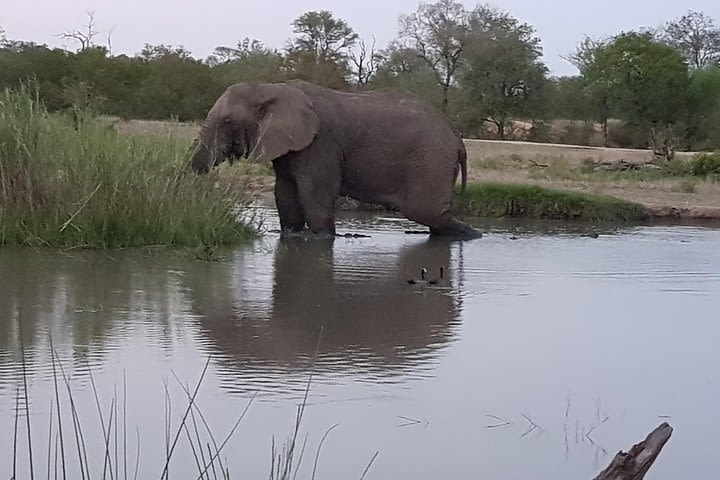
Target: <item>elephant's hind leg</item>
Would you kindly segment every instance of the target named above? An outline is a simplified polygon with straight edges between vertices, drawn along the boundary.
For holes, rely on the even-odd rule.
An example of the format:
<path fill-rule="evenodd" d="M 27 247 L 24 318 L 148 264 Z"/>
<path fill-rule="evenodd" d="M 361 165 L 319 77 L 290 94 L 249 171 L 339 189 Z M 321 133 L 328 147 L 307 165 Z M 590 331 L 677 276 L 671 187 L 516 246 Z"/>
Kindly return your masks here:
<path fill-rule="evenodd" d="M 466 240 L 468 240 L 482 237 L 482 233 L 476 230 L 468 225 L 453 218 L 451 218 L 449 222 L 439 227 L 430 226 L 430 233 L 434 236 L 440 236 L 456 238 Z"/>
<path fill-rule="evenodd" d="M 294 180 L 279 175 L 276 176 L 275 195 L 276 205 L 282 230 L 296 232 L 302 231 L 306 222 L 304 212 L 299 197 L 297 187 Z"/>
<path fill-rule="evenodd" d="M 447 237 L 465 240 L 473 239 L 482 237 L 482 233 L 474 229 L 468 225 L 453 218 L 450 212 L 450 202 L 427 195 L 421 197 L 419 194 L 414 197 L 410 197 L 407 205 L 403 210 L 403 214 L 409 219 L 426 226 L 430 228 L 431 235 Z"/>

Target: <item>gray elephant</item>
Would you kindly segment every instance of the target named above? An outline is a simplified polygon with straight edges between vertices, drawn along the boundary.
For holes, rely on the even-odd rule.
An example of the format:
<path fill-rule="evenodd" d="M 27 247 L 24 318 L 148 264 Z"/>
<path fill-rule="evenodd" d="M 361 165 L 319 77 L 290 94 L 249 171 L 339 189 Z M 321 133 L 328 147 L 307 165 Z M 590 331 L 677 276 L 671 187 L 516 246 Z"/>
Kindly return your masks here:
<path fill-rule="evenodd" d="M 382 92 L 347 93 L 330 90 L 302 81 L 273 84 L 237 84 L 229 87 L 210 110 L 191 159 L 193 170 L 204 172 L 226 159 L 244 158 L 272 162 L 276 177 L 275 198 L 281 226 L 284 231 L 302 231 L 306 224 L 313 233 L 335 234 L 334 204 L 338 195 L 346 195 L 359 201 L 394 206 L 407 218 L 429 227 L 431 234 L 467 238 L 479 238 L 481 233 L 453 218 L 450 212 L 454 187 L 458 174 L 462 171 L 462 187 L 466 184 L 466 152 L 462 139 L 452 131 L 447 119 L 411 95 Z"/>

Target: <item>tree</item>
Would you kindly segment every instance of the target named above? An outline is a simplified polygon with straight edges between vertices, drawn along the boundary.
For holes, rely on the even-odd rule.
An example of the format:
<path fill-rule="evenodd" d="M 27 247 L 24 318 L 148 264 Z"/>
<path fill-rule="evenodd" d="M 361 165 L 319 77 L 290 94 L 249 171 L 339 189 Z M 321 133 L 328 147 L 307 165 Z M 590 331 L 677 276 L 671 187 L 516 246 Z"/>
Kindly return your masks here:
<path fill-rule="evenodd" d="M 164 58 L 173 57 L 182 60 L 191 60 L 192 57 L 189 51 L 182 46 L 175 47 L 171 45 L 160 44 L 158 45 L 152 45 L 146 43 L 141 51 L 138 55 L 138 57 L 145 61 L 159 60 Z"/>
<path fill-rule="evenodd" d="M 217 47 L 207 61 L 222 84 L 229 85 L 233 83 L 259 81 L 269 82 L 281 80 L 282 74 L 283 56 L 275 50 L 271 50 L 258 40 L 246 38 L 233 47 L 227 47 L 221 46 Z"/>
<path fill-rule="evenodd" d="M 291 77 L 303 79 L 332 88 L 341 88 L 345 87 L 350 72 L 348 64 L 348 49 L 355 45 L 358 36 L 344 20 L 334 18 L 331 12 L 323 10 L 306 12 L 292 22 L 294 32 L 297 36 L 288 44 L 285 60 L 285 69 Z"/>
<path fill-rule="evenodd" d="M 361 86 L 367 85 L 373 77 L 377 71 L 384 58 L 381 52 L 377 51 L 375 47 L 376 43 L 374 36 L 368 51 L 368 47 L 362 38 L 357 45 L 357 50 L 354 49 L 349 51 L 349 60 L 352 65 L 352 71 L 354 83 Z"/>
<path fill-rule="evenodd" d="M 688 98 L 688 135 L 689 147 L 695 150 L 707 149 L 711 150 L 720 148 L 720 109 L 720 66 L 711 66 L 693 71 L 690 78 Z"/>
<path fill-rule="evenodd" d="M 68 30 L 65 32 L 58 35 L 62 38 L 72 40 L 80 44 L 79 52 L 95 46 L 94 38 L 100 33 L 95 30 L 95 15 L 93 11 L 87 11 L 88 23 L 82 27 L 82 30 Z"/>
<path fill-rule="evenodd" d="M 383 59 L 370 83 L 371 87 L 377 89 L 388 89 L 411 92 L 437 108 L 442 108 L 442 93 L 435 74 L 428 64 L 420 58 L 416 50 L 402 46 L 394 41 L 388 48 L 381 53 Z"/>
<path fill-rule="evenodd" d="M 347 54 L 347 49 L 351 47 L 356 43 L 358 36 L 348 24 L 342 19 L 335 19 L 330 11 L 308 11 L 293 21 L 294 33 L 299 36 L 293 42 L 293 48 L 311 53 L 317 63 L 345 60 Z"/>
<path fill-rule="evenodd" d="M 701 12 L 691 11 L 676 20 L 667 23 L 662 33 L 661 38 L 670 45 L 677 49 L 692 69 L 700 69 L 710 65 L 717 65 L 720 61 L 720 29 L 714 23 L 713 19 Z"/>
<path fill-rule="evenodd" d="M 587 103 L 586 119 L 597 121 L 602 125 L 603 145 L 608 146 L 608 120 L 611 115 L 610 91 L 614 80 L 610 73 L 614 67 L 614 59 L 605 53 L 608 41 L 593 39 L 588 36 L 578 44 L 575 52 L 566 58 L 579 69 L 585 98 Z"/>
<path fill-rule="evenodd" d="M 592 95 L 605 100 L 606 112 L 614 112 L 623 120 L 633 125 L 643 128 L 648 134 L 651 145 L 656 149 L 670 148 L 673 125 L 682 119 L 686 110 L 688 86 L 688 67 L 679 53 L 673 48 L 654 39 L 652 34 L 646 33 L 629 32 L 618 35 L 608 43 L 596 49 L 593 62 L 584 70 L 583 75 Z M 668 151 L 668 157 L 672 157 L 672 152 Z M 595 90 L 600 91 L 601 95 L 595 94 Z"/>
<path fill-rule="evenodd" d="M 135 114 L 142 118 L 176 118 L 182 121 L 199 118 L 205 115 L 214 101 L 224 89 L 213 75 L 209 65 L 191 57 L 188 51 L 182 47 L 175 47 L 168 45 L 152 45 L 146 44 L 138 58 L 145 75 L 135 95 Z"/>
<path fill-rule="evenodd" d="M 471 108 L 465 108 L 466 123 L 478 125 L 485 121 L 489 121 L 496 125 L 499 138 L 504 139 L 506 127 L 512 117 L 530 117 L 536 120 L 540 114 L 547 70 L 540 58 L 542 52 L 539 39 L 535 37 L 533 28 L 520 22 L 508 14 L 485 6 L 478 6 L 472 13 L 470 18 L 465 59 L 466 64 L 461 80 Z"/>
<path fill-rule="evenodd" d="M 462 4 L 456 3 L 451 0 L 441 0 L 433 4 L 421 3 L 417 11 L 409 15 L 400 16 L 400 29 L 398 43 L 407 51 L 413 51 L 429 66 L 442 90 L 442 107 L 446 112 L 449 101 L 449 92 L 456 79 L 456 75 L 462 64 L 463 53 L 466 45 L 469 15 Z"/>
<path fill-rule="evenodd" d="M 578 76 L 570 76 L 550 79 L 547 86 L 548 93 L 547 106 L 547 112 L 548 118 L 574 120 L 587 120 L 591 118 L 591 113 L 583 79 Z"/>
<path fill-rule="evenodd" d="M 581 73 L 595 62 L 595 53 L 605 42 L 605 41 L 586 36 L 577 46 L 575 51 L 567 55 L 560 56 L 575 66 Z"/>

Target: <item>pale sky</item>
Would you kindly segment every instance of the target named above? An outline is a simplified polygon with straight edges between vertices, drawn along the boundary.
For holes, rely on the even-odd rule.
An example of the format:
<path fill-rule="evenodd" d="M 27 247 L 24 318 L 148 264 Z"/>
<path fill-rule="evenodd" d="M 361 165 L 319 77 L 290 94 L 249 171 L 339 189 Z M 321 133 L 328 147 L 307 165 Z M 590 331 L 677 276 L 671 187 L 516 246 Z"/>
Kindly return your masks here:
<path fill-rule="evenodd" d="M 244 37 L 257 38 L 272 48 L 282 48 L 292 35 L 291 21 L 306 11 L 325 9 L 346 20 L 355 31 L 363 37 L 376 36 L 378 46 L 383 47 L 397 35 L 399 14 L 415 11 L 419 2 L 415 0 L 361 0 L 349 2 L 338 0 L 205 0 L 192 2 L 181 0 L 0 0 L 0 27 L 4 28 L 8 38 L 75 49 L 76 45 L 57 36 L 60 32 L 81 27 L 87 20 L 86 10 L 94 11 L 98 30 L 104 34 L 112 30 L 113 53 L 135 54 L 139 52 L 145 43 L 183 45 L 197 58 L 205 58 L 218 45 L 232 46 Z M 720 24 L 720 0 L 692 0 L 685 2 L 662 0 L 503 0 L 488 2 L 493 6 L 507 11 L 522 22 L 532 25 L 541 39 L 544 52 L 544 61 L 553 75 L 576 74 L 575 68 L 560 57 L 571 51 L 584 35 L 602 37 L 642 27 L 657 27 L 684 14 L 690 9 L 704 12 Z M 461 1 L 469 9 L 478 2 Z"/>

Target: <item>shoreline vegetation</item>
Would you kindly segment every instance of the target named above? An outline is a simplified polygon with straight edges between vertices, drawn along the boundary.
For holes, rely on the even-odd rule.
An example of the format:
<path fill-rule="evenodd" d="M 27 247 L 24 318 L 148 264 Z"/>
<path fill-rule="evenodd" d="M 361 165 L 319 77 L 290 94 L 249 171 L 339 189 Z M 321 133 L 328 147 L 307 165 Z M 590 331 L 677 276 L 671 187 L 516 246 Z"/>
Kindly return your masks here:
<path fill-rule="evenodd" d="M 213 175 L 202 177 L 193 174 L 186 169 L 189 143 L 180 135 L 119 134 L 88 112 L 72 109 L 64 113 L 48 113 L 32 86 L 25 86 L 18 89 L 0 92 L 0 245 L 72 248 L 116 248 L 159 245 L 188 246 L 229 244 L 249 239 L 254 235 L 254 229 L 238 220 L 238 211 L 245 203 L 244 193 L 227 188 L 218 188 Z"/>
<path fill-rule="evenodd" d="M 534 219 L 598 221 L 607 222 L 627 222 L 644 220 L 649 217 L 649 211 L 642 205 L 608 196 L 550 189 L 535 185 L 492 183 L 469 183 L 464 193 L 459 193 L 455 198 L 453 208 L 458 215 L 473 217 L 524 217 Z"/>

